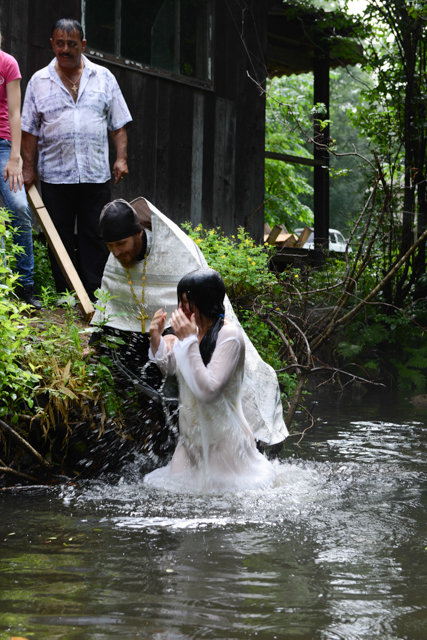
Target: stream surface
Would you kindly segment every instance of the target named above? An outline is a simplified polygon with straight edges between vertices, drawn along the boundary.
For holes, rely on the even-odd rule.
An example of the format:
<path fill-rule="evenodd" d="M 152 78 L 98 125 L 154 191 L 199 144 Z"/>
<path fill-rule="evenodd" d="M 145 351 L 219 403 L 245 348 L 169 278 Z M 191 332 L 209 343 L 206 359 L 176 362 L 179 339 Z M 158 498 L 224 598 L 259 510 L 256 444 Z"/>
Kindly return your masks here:
<path fill-rule="evenodd" d="M 73 486 L 0 492 L 0 640 L 18 636 L 34 640 L 99 640 L 136 639 L 165 640 L 218 639 L 427 640 L 427 415 L 410 408 L 393 409 L 388 401 L 337 408 L 315 406 L 316 414 L 323 416 L 298 445 L 299 436 L 289 438 L 278 461 L 278 485 L 271 490 L 209 495 L 170 494 L 148 489 L 142 484 L 140 461 L 124 470 L 120 481 L 95 481 Z"/>

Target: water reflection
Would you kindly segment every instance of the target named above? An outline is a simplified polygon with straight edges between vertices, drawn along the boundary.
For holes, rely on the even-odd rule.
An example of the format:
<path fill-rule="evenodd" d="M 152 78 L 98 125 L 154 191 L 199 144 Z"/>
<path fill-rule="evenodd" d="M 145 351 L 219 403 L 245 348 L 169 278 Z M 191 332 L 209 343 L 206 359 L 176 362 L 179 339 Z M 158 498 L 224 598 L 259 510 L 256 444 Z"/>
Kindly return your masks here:
<path fill-rule="evenodd" d="M 19 634 L 24 637 L 105 640 L 115 637 L 160 639 L 219 638 L 275 638 L 369 640 L 423 640 L 427 637 L 425 593 L 427 582 L 426 454 L 425 427 L 422 421 L 377 421 L 346 416 L 327 420 L 298 447 L 289 443 L 278 465 L 278 485 L 270 490 L 218 495 L 165 494 L 142 485 L 138 460 L 125 470 L 119 483 L 95 482 L 48 492 L 42 490 L 33 494 L 0 495 L 2 556 L 0 576 L 0 640 Z"/>

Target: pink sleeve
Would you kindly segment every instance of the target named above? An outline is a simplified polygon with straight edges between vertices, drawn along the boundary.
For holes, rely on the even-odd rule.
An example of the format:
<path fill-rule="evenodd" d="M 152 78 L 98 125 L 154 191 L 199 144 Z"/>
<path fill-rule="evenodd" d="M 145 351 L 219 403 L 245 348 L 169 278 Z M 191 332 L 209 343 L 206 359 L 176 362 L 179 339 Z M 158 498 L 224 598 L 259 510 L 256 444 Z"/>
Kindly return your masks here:
<path fill-rule="evenodd" d="M 3 73 L 5 80 L 6 84 L 12 81 L 17 79 L 21 79 L 21 75 L 18 63 L 14 57 L 6 53 L 3 66 Z"/>

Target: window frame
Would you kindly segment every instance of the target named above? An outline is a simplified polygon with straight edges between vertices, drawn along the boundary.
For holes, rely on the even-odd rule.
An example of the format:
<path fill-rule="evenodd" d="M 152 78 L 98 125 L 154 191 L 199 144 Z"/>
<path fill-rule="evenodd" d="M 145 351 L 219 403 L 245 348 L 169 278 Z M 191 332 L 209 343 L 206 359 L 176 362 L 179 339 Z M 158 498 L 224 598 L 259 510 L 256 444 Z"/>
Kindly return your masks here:
<path fill-rule="evenodd" d="M 214 8 L 212 0 L 207 0 L 208 6 L 208 21 L 207 30 L 208 34 L 207 51 L 207 65 L 209 78 L 204 80 L 172 72 L 149 64 L 128 59 L 117 53 L 110 53 L 102 51 L 87 45 L 84 54 L 95 61 L 101 61 L 134 71 L 138 72 L 142 72 L 155 77 L 159 77 L 183 84 L 197 87 L 201 89 L 214 91 L 214 68 L 213 61 L 214 39 Z M 121 42 L 121 6 L 122 0 L 115 0 L 115 24 L 119 28 L 115 28 L 114 37 L 114 47 L 116 52 L 120 52 Z M 86 6 L 87 0 L 81 0 L 82 24 L 83 30 L 86 39 Z"/>

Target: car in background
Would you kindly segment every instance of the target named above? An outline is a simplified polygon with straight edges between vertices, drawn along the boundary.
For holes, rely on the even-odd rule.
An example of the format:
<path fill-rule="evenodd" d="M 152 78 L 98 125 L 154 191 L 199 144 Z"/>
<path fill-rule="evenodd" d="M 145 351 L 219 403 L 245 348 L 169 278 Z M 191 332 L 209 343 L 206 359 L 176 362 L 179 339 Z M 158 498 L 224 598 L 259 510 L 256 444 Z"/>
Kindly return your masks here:
<path fill-rule="evenodd" d="M 346 251 L 347 243 L 342 233 L 338 230 L 330 228 L 329 231 L 329 251 L 342 252 L 342 253 Z M 314 249 L 314 231 L 312 230 L 308 238 L 302 247 L 305 249 Z M 304 229 L 300 228 L 294 230 L 294 234 L 298 236 L 301 234 Z M 351 248 L 349 247 L 348 251 L 351 252 Z"/>

